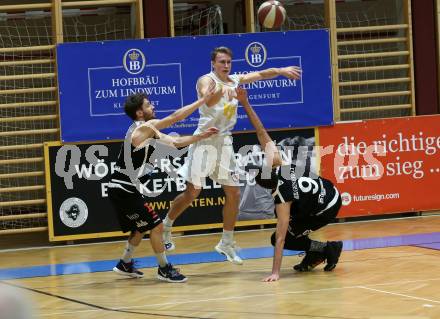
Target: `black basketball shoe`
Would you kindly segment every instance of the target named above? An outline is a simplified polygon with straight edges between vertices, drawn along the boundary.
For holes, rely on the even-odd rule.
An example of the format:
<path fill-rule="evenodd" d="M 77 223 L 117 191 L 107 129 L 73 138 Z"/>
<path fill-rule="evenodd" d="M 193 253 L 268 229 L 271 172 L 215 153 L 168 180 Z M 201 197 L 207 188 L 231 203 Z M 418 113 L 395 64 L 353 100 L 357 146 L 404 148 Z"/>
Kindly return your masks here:
<path fill-rule="evenodd" d="M 323 253 L 311 251 L 307 251 L 306 253 L 305 251 L 305 256 L 301 262 L 293 267 L 293 269 L 299 272 L 305 272 L 313 270 L 314 268 L 325 261 L 325 256 Z"/>
<path fill-rule="evenodd" d="M 335 268 L 337 264 L 342 251 L 343 246 L 343 242 L 341 241 L 328 241 L 327 244 L 325 248 L 325 253 L 327 261 L 327 263 L 325 267 L 324 268 L 325 271 L 331 271 Z"/>
<path fill-rule="evenodd" d="M 134 264 L 135 264 L 134 260 L 132 260 L 128 263 L 126 263 L 122 260 L 120 260 L 117 265 L 113 268 L 113 271 L 121 275 L 130 276 L 128 277 L 137 278 L 141 278 L 144 276 L 143 272 L 142 272 L 135 268 Z"/>
<path fill-rule="evenodd" d="M 158 273 L 157 278 L 164 281 L 171 282 L 178 282 L 178 283 L 187 281 L 187 278 L 179 272 L 179 270 L 173 267 L 171 263 L 168 263 L 166 266 L 158 268 Z"/>

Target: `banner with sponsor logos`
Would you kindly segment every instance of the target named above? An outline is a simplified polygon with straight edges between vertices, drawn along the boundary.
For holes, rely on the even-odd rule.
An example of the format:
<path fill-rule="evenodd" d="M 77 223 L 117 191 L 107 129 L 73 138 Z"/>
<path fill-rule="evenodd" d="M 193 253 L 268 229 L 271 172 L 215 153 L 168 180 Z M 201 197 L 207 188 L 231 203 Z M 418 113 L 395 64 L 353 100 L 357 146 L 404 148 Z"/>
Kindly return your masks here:
<path fill-rule="evenodd" d="M 120 231 L 115 212 L 108 198 L 108 186 L 110 175 L 114 170 L 117 157 L 123 142 L 90 143 L 74 144 L 47 143 L 45 149 L 47 198 L 49 217 L 49 240 L 54 241 L 119 236 L 123 235 Z M 193 230 L 222 227 L 222 210 L 225 200 L 221 186 L 208 178 L 200 195 L 184 213 L 176 220 L 174 230 L 178 231 Z M 143 189 L 159 195 L 147 199 L 153 209 L 163 218 L 175 197 L 186 188 L 185 180 L 173 177 L 168 172 L 175 172 L 184 162 L 185 151 L 182 156 L 172 158 L 165 156 L 158 162 L 150 182 Z M 241 199 L 237 225 L 254 225 L 274 223 L 272 195 L 245 178 L 240 181 Z M 271 135 L 278 144 L 283 145 L 283 155 L 288 158 L 300 157 L 307 169 L 316 171 L 316 163 L 313 148 L 315 141 L 315 129 L 310 129 L 271 132 Z M 238 165 L 242 167 L 249 164 L 260 165 L 264 157 L 254 133 L 243 133 L 234 135 L 234 146 Z M 303 150 L 306 154 L 298 155 L 298 146 Z"/>
<path fill-rule="evenodd" d="M 71 142 L 122 139 L 131 120 L 124 114 L 123 105 L 128 95 L 135 93 L 146 93 L 154 106 L 157 116 L 161 118 L 197 99 L 195 87 L 198 78 L 211 71 L 210 53 L 215 47 L 226 46 L 232 49 L 233 53 L 232 73 L 244 74 L 273 67 L 300 66 L 303 71 L 302 79 L 296 80 L 278 77 L 243 85 L 247 88 L 250 101 L 268 129 L 308 127 L 333 124 L 331 72 L 328 30 L 307 30 L 303 31 L 275 32 L 189 37 L 78 43 L 65 43 L 57 45 L 57 55 L 62 141 Z M 167 130 L 183 134 L 192 133 L 197 126 L 199 116 L 195 113 L 190 117 Z M 248 130 L 252 128 L 243 109 L 239 107 L 236 131 Z"/>
<path fill-rule="evenodd" d="M 319 137 L 321 149 L 321 175 L 335 182 L 342 195 L 343 206 L 338 217 L 377 215 L 398 212 L 423 211 L 440 209 L 440 196 L 438 196 L 438 186 L 440 175 L 440 116 L 420 116 L 416 117 L 395 118 L 344 123 L 338 123 L 332 127 L 319 128 Z"/>

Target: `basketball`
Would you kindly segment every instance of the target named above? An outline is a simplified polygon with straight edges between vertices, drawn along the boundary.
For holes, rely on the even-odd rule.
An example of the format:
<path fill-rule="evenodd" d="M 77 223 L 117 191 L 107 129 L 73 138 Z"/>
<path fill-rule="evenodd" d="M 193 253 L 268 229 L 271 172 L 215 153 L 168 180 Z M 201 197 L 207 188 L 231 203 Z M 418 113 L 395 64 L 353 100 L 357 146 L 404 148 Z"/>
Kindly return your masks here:
<path fill-rule="evenodd" d="M 284 23 L 286 16 L 286 11 L 280 1 L 271 0 L 265 2 L 261 4 L 258 10 L 258 18 L 260 24 L 267 28 L 278 28 Z"/>

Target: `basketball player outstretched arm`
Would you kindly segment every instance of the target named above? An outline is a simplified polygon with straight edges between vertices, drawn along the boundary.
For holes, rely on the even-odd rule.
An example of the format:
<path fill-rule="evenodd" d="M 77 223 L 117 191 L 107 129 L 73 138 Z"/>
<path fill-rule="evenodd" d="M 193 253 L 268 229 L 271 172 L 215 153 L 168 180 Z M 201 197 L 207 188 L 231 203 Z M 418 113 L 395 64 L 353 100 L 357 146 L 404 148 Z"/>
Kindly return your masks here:
<path fill-rule="evenodd" d="M 205 91 L 204 91 L 201 98 L 191 104 L 190 104 L 179 109 L 173 113 L 166 117 L 162 119 L 153 119 L 148 122 L 152 125 L 158 130 L 163 130 L 161 129 L 167 128 L 176 123 L 184 119 L 190 115 L 196 110 L 200 107 L 205 104 L 212 99 L 212 97 L 216 94 L 215 87 L 210 87 Z"/>
<path fill-rule="evenodd" d="M 183 136 L 172 136 L 161 133 L 160 133 L 159 137 L 161 141 L 167 144 L 175 146 L 175 147 L 179 148 L 192 144 L 196 142 L 210 137 L 213 135 L 217 134 L 219 130 L 215 127 L 210 127 L 205 131 L 195 135 Z"/>
<path fill-rule="evenodd" d="M 290 211 L 292 203 L 291 201 L 283 203 L 276 204 L 275 208 L 277 217 L 276 236 L 276 240 L 274 248 L 274 252 L 272 270 L 272 274 L 262 279 L 264 280 L 262 281 L 271 282 L 279 280 L 280 276 L 280 271 L 282 263 L 284 245 L 290 218 Z"/>
<path fill-rule="evenodd" d="M 260 80 L 273 78 L 279 76 L 284 76 L 290 79 L 300 79 L 302 70 L 296 66 L 287 66 L 289 67 L 277 68 L 271 68 L 246 74 L 240 77 L 240 84 L 244 84 L 254 82 Z M 224 87 L 215 87 L 216 92 L 212 96 L 206 103 L 208 106 L 212 106 L 219 102 L 220 98 L 225 95 L 228 100 L 231 100 L 235 96 L 236 92 L 230 88 Z M 213 88 L 215 85 L 214 81 L 210 78 L 205 76 L 201 78 L 197 84 L 197 87 L 200 93 L 203 95 L 209 90 Z"/>
<path fill-rule="evenodd" d="M 257 137 L 262 149 L 265 151 L 267 164 L 271 167 L 276 167 L 282 165 L 282 161 L 281 156 L 275 144 L 267 132 L 258 116 L 251 106 L 248 100 L 247 95 L 247 91 L 242 88 L 236 88 L 237 99 L 241 104 L 244 108 L 252 125 L 255 128 Z"/>
<path fill-rule="evenodd" d="M 168 127 L 179 121 L 183 120 L 201 106 L 205 104 L 214 94 L 213 89 L 209 89 L 203 97 L 193 103 L 183 107 L 163 119 L 152 119 L 146 122 L 135 129 L 132 135 L 132 144 L 136 147 L 140 147 L 144 144 L 151 138 L 155 137 L 159 139 L 163 142 L 177 147 L 183 147 L 209 137 L 217 133 L 218 133 L 218 128 L 212 127 L 205 131 L 199 134 L 190 136 L 180 136 L 176 137 L 161 133 L 160 130 Z"/>
<path fill-rule="evenodd" d="M 302 71 L 300 67 L 294 66 L 287 66 L 289 67 L 275 68 L 269 68 L 264 70 L 248 73 L 241 76 L 240 80 L 240 84 L 251 83 L 260 80 L 273 78 L 279 76 L 283 76 L 290 79 L 296 79 L 294 80 L 300 79 Z"/>
<path fill-rule="evenodd" d="M 256 131 L 257 137 L 261 146 L 265 151 L 268 164 L 272 163 L 271 167 L 276 167 L 282 165 L 282 160 L 279 151 L 273 141 L 268 134 L 261 121 L 251 106 L 247 98 L 247 91 L 241 88 L 237 88 L 237 98 L 245 110 L 250 120 Z M 271 282 L 279 280 L 285 239 L 289 223 L 290 215 L 291 201 L 280 204 L 276 204 L 277 219 L 276 236 L 276 240 L 273 260 L 272 273 L 271 275 L 263 279 L 263 281 Z"/>

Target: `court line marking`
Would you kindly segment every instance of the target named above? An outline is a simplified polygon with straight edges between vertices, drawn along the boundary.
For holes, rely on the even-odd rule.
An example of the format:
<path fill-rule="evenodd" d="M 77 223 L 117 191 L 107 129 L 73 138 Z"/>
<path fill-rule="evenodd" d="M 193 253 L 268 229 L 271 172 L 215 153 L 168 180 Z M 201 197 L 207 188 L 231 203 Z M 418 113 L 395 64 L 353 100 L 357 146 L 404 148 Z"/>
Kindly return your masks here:
<path fill-rule="evenodd" d="M 434 279 L 424 279 L 412 281 L 395 282 L 387 283 L 373 284 L 365 286 L 353 285 L 355 286 L 348 286 L 333 288 L 327 288 L 315 289 L 299 291 L 291 291 L 279 293 L 257 294 L 252 295 L 236 296 L 216 298 L 194 300 L 188 301 L 163 303 L 138 306 L 127 307 L 129 309 L 133 308 L 144 307 L 149 307 L 164 306 L 178 304 L 185 304 L 197 302 L 202 302 L 221 301 L 230 300 L 243 299 L 255 297 L 260 297 L 273 296 L 293 294 L 304 293 L 309 293 L 326 291 L 337 290 L 349 289 L 360 288 L 366 289 L 375 290 L 374 288 L 369 288 L 366 286 L 379 286 L 388 285 L 405 284 L 419 282 L 433 281 L 440 280 L 440 278 L 436 278 Z M 439 301 L 434 301 L 427 299 L 422 299 L 425 301 L 440 303 Z M 119 307 L 115 309 L 125 309 L 125 307 Z"/>
<path fill-rule="evenodd" d="M 131 311 L 128 309 L 120 309 L 102 306 L 63 296 L 54 294 L 36 289 L 12 283 L 4 282 L 5 281 L 0 281 L 1 284 L 7 285 L 47 296 L 56 298 L 74 303 L 94 308 L 95 311 L 104 311 L 121 313 L 136 314 L 152 316 L 161 317 L 172 318 L 195 319 L 208 319 L 208 318 L 183 315 L 172 315 L 153 313 L 147 312 Z M 78 311 L 72 312 L 77 313 Z"/>
<path fill-rule="evenodd" d="M 436 281 L 440 280 L 440 278 L 433 278 L 429 279 L 419 279 L 415 280 L 399 281 L 383 283 L 372 284 L 360 286 L 359 287 L 378 286 L 392 285 L 407 284 L 424 282 L 431 281 Z"/>
<path fill-rule="evenodd" d="M 440 303 L 440 301 L 419 297 L 403 294 L 391 292 L 383 290 L 376 289 L 363 286 L 359 286 L 359 288 L 368 290 L 382 293 L 387 294 L 413 299 L 431 302 L 432 303 Z"/>
<path fill-rule="evenodd" d="M 216 298 L 202 299 L 183 301 L 178 301 L 134 306 L 124 307 L 114 307 L 115 310 L 124 310 L 140 308 L 145 308 L 162 306 L 177 305 L 206 302 L 211 302 L 232 300 L 236 300 L 259 297 L 278 296 L 294 294 L 321 292 L 336 290 L 355 289 L 365 289 L 385 293 L 393 294 L 435 303 L 440 303 L 439 301 L 435 301 L 423 298 L 413 297 L 395 293 L 392 293 L 368 287 L 369 286 L 381 286 L 388 285 L 405 284 L 421 282 L 438 281 L 440 278 L 431 278 L 429 279 L 424 279 L 403 281 L 365 285 L 359 285 L 327 288 L 284 292 L 278 293 L 254 294 L 250 295 L 234 296 Z M 71 311 L 65 312 L 45 313 L 39 315 L 41 316 L 51 316 L 69 314 L 77 313 L 103 311 L 98 309 L 90 309 L 89 310 Z M 267 285 L 271 285 L 271 283 L 267 283 Z M 172 312 L 172 309 L 168 310 Z"/>
<path fill-rule="evenodd" d="M 394 258 L 396 259 L 401 258 L 423 256 L 422 254 L 413 254 L 404 256 L 381 258 L 359 259 L 356 260 L 340 261 L 338 265 L 349 262 L 354 262 L 373 261 Z M 208 274 L 209 275 L 221 275 L 228 274 L 232 271 L 228 270 L 224 270 L 213 273 L 201 272 L 185 272 L 189 278 L 204 277 Z M 89 281 L 84 283 L 73 284 L 57 285 L 58 288 L 69 288 L 80 287 L 88 285 L 105 284 L 109 282 Z M 246 271 L 248 273 L 256 273 L 261 272 L 265 275 L 269 272 L 267 267 L 258 268 L 252 267 L 254 268 Z M 19 280 L 24 279 L 33 279 L 37 278 L 43 280 L 48 277 L 33 277 L 31 278 L 5 279 L 0 282 L 1 283 L 10 282 Z M 34 289 L 49 289 L 54 287 L 49 285 L 50 286 L 44 286 L 34 287 Z M 291 271 L 292 267 L 290 266 L 285 266 L 280 269 L 282 271 Z M 409 283 L 416 283 L 420 280 L 413 280 L 415 281 L 395 282 L 396 284 Z M 394 284 L 392 281 L 391 283 L 386 283 L 383 285 L 390 285 Z M 296 257 L 294 256 L 283 256 L 286 257 Z M 433 280 L 440 280 L 440 278 L 436 279 L 430 279 Z M 155 278 L 151 278 L 146 280 L 152 280 Z M 373 284 L 377 286 L 382 284 Z M 123 280 L 122 276 L 119 280 Z M 319 276 L 318 272 L 315 274 Z M 264 257 L 259 259 L 265 259 Z M 424 278 L 422 281 L 426 281 Z M 257 259 L 251 259 L 254 260 L 259 260 Z"/>
<path fill-rule="evenodd" d="M 5 249 L 1 249 L 0 252 L 1 253 L 32 250 L 42 249 L 65 248 L 97 245 L 117 243 L 126 242 L 126 239 L 121 240 L 105 241 L 104 242 L 90 243 L 73 244 L 65 245 L 43 246 L 25 248 Z M 398 220 L 402 220 L 418 218 L 438 218 L 440 215 L 440 213 L 436 214 L 416 216 L 400 217 L 381 219 L 371 220 L 349 221 L 332 223 L 327 226 L 342 226 L 346 224 L 368 223 L 373 222 L 375 223 L 380 222 L 384 222 Z M 174 236 L 174 238 L 196 237 L 200 237 L 221 234 L 221 231 L 216 232 L 199 234 L 184 235 Z M 275 227 L 271 228 L 258 229 L 246 230 L 240 230 L 234 232 L 237 234 L 242 233 L 255 232 L 268 231 L 272 230 L 273 231 Z M 147 241 L 150 239 L 142 239 Z"/>
<path fill-rule="evenodd" d="M 114 260 L 97 260 L 99 261 L 59 264 L 53 264 L 36 266 L 12 268 L 0 268 L 0 280 L 55 276 L 108 271 L 112 270 L 114 265 Z M 440 232 L 435 233 L 419 234 L 361 239 L 348 240 L 344 241 L 344 251 L 408 246 L 411 247 L 424 243 L 440 242 Z M 184 265 L 198 263 L 224 262 L 226 257 L 220 255 L 215 252 L 211 252 L 186 253 L 169 255 L 169 259 L 173 264 Z M 253 259 L 268 258 L 273 256 L 273 247 L 256 247 L 241 249 L 240 253 L 243 259 Z M 157 262 L 154 256 L 147 256 L 136 260 L 140 262 L 138 268 L 153 268 L 157 266 Z M 284 256 L 298 255 L 301 252 L 289 251 L 285 251 Z"/>
<path fill-rule="evenodd" d="M 373 261 L 394 258 L 396 259 L 400 258 L 424 256 L 420 254 L 413 254 L 409 255 L 395 257 L 379 258 L 361 259 L 345 261 L 340 261 L 338 265 L 349 262 L 354 262 Z M 185 272 L 188 278 L 192 278 L 199 277 L 209 275 L 222 275 L 227 274 L 231 272 L 230 270 L 225 270 L 212 273 L 202 272 Z M 98 284 L 106 284 L 106 282 L 87 281 L 89 282 L 74 284 L 59 285 L 56 287 L 63 288 L 70 288 L 79 287 L 92 284 L 94 285 Z M 248 273 L 254 273 L 263 272 L 265 275 L 269 272 L 267 267 L 258 268 L 254 268 L 246 271 Z M 48 277 L 32 277 L 30 278 L 6 279 L 0 281 L 0 283 L 11 282 L 23 279 L 40 279 L 43 281 Z M 407 283 L 416 283 L 421 280 L 414 280 L 412 281 L 408 281 L 402 282 L 402 281 L 386 283 L 382 285 L 389 285 Z M 290 266 L 281 267 L 281 271 L 291 271 L 292 267 Z M 53 286 L 40 286 L 33 289 L 48 289 L 53 288 Z M 440 280 L 440 278 L 436 279 L 430 279 L 433 281 Z M 375 286 L 379 286 L 383 284 L 373 284 Z M 294 256 L 283 256 L 286 257 L 296 257 Z M 155 278 L 151 278 L 146 280 L 152 280 Z M 420 281 L 426 281 L 424 278 Z M 123 280 L 122 276 L 119 280 Z M 265 259 L 264 257 L 259 259 Z M 104 271 L 99 273 L 105 273 Z M 317 272 L 316 275 L 320 275 Z M 259 260 L 257 259 L 251 259 L 254 260 Z"/>
<path fill-rule="evenodd" d="M 194 303 L 210 302 L 217 301 L 236 300 L 249 298 L 260 297 L 275 296 L 292 294 L 296 294 L 314 292 L 318 292 L 332 290 L 337 290 L 353 288 L 358 288 L 358 286 L 346 286 L 348 287 L 328 288 L 319 289 L 311 290 L 297 291 L 278 293 L 256 294 L 251 295 L 235 296 L 194 300 L 182 301 L 171 302 L 155 304 L 140 305 L 136 306 L 119 307 L 115 307 L 112 309 L 119 310 L 124 310 L 140 308 L 146 308 L 159 306 L 178 305 Z M 80 312 L 92 312 L 103 311 L 99 309 L 91 309 L 89 310 L 74 311 L 51 313 L 44 313 L 39 316 L 49 316 L 69 314 Z M 172 309 L 168 309 L 168 311 L 172 311 Z"/>

